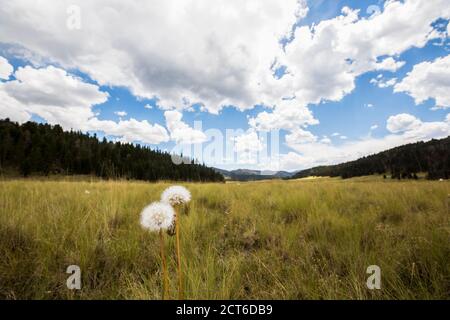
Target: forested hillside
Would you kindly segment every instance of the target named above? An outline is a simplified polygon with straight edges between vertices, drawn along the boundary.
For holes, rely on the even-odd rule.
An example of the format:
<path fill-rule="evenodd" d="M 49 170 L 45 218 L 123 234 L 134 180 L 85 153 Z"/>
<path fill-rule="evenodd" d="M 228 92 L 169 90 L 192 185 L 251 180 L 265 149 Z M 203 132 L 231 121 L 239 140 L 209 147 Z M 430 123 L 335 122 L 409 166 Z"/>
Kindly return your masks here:
<path fill-rule="evenodd" d="M 403 179 L 407 178 L 412 179 L 417 178 L 417 173 L 422 172 L 426 172 L 429 179 L 448 179 L 450 175 L 450 137 L 439 140 L 433 140 L 426 142 L 420 142 L 406 145 L 395 148 L 373 155 L 362 158 L 358 160 L 337 165 L 316 167 L 314 168 L 297 172 L 293 178 L 301 178 L 311 176 L 329 176 L 333 177 L 338 176 L 345 178 L 376 174 L 384 174 L 395 179 Z"/>
<path fill-rule="evenodd" d="M 20 125 L 7 119 L 0 121 L 0 174 L 11 172 L 17 172 L 24 176 L 57 174 L 68 175 L 93 175 L 104 178 L 120 178 L 152 181 L 161 180 L 206 181 L 223 181 L 223 176 L 212 169 L 200 164 L 185 164 L 177 165 L 173 163 L 170 154 L 143 146 L 117 142 L 110 142 L 105 139 L 99 141 L 96 136 L 92 136 L 78 132 L 66 132 L 58 125 L 54 126 L 29 122 Z"/>

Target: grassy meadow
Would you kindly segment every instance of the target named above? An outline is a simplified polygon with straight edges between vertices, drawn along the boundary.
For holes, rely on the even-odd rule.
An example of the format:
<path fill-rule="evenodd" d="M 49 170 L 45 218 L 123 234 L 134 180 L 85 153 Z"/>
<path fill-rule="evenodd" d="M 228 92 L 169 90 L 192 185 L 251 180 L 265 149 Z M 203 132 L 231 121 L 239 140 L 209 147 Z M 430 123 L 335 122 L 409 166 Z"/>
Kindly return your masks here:
<path fill-rule="evenodd" d="M 396 181 L 371 178 L 345 180 L 323 179 L 215 184 L 184 184 L 192 193 L 192 200 L 186 213 L 181 216 L 181 240 L 184 275 L 185 297 L 189 299 L 449 299 L 450 293 L 449 182 L 415 181 Z M 161 274 L 158 235 L 145 232 L 139 224 L 140 211 L 149 203 L 159 199 L 161 193 L 170 183 L 152 183 L 117 181 L 49 181 L 35 180 L 0 180 L 0 299 L 161 299 Z M 172 298 L 177 297 L 175 238 L 166 236 Z M 66 286 L 66 268 L 70 265 L 79 265 L 82 273 L 82 290 L 68 290 Z M 369 290 L 366 286 L 366 268 L 370 265 L 381 266 L 381 290 Z"/>

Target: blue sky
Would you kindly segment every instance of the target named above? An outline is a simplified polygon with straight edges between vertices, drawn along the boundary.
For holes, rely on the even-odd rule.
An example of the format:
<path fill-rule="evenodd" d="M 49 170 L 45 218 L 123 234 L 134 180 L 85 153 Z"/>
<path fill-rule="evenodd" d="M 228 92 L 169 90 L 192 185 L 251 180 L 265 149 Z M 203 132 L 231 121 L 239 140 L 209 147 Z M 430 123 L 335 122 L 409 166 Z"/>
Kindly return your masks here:
<path fill-rule="evenodd" d="M 316 165 L 345 161 L 406 143 L 450 135 L 449 118 L 450 66 L 448 28 L 449 10 L 444 1 L 407 0 L 403 1 L 287 1 L 282 4 L 270 0 L 250 1 L 243 7 L 237 2 L 217 1 L 222 10 L 215 10 L 211 3 L 172 0 L 160 5 L 157 13 L 150 3 L 140 8 L 130 7 L 125 17 L 117 0 L 105 1 L 95 4 L 62 1 L 56 8 L 36 7 L 32 5 L 14 4 L 0 13 L 5 25 L 0 34 L 0 96 L 4 102 L 0 115 L 21 122 L 28 120 L 61 124 L 64 128 L 96 133 L 99 137 L 143 144 L 171 152 L 196 146 L 201 149 L 215 142 L 208 139 L 210 133 L 241 129 L 231 141 L 222 140 L 234 151 L 233 160 L 224 161 L 225 155 L 191 154 L 210 165 L 228 169 L 244 168 L 276 170 L 296 170 Z M 272 145 L 263 139 L 268 130 L 270 136 L 279 131 L 276 152 L 269 159 L 260 155 L 266 147 L 272 151 Z M 23 10 L 30 19 L 14 20 L 10 13 Z M 117 18 L 114 23 L 109 22 L 112 15 Z"/>

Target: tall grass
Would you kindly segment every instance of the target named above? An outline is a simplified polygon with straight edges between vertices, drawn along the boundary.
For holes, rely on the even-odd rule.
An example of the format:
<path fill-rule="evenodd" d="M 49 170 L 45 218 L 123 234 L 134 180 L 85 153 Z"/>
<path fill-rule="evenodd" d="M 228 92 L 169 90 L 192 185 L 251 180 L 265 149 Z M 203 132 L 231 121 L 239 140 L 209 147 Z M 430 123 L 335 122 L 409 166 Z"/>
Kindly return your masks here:
<path fill-rule="evenodd" d="M 283 181 L 217 184 L 185 184 L 193 195 L 188 214 L 179 215 L 183 229 L 181 240 L 185 298 L 193 299 L 448 299 L 450 294 L 450 264 L 448 195 L 450 188 L 449 182 L 412 182 L 320 179 L 308 181 Z M 146 232 L 139 226 L 139 212 L 150 202 L 157 200 L 168 183 L 55 181 L 14 180 L 0 182 L 0 299 L 162 299 L 158 235 Z M 68 290 L 66 286 L 66 267 L 74 264 L 80 266 L 82 273 L 82 290 Z M 366 268 L 373 264 L 381 266 L 382 290 L 369 290 L 366 286 Z M 167 239 L 168 268 L 176 275 L 175 238 Z M 177 296 L 177 276 L 170 278 L 171 297 Z"/>

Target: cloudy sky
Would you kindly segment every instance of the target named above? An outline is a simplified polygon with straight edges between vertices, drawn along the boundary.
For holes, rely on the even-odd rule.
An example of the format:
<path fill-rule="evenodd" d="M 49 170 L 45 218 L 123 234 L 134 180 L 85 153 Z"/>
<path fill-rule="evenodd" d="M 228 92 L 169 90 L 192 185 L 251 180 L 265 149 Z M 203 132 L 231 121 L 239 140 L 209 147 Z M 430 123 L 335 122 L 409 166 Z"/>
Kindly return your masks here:
<path fill-rule="evenodd" d="M 29 120 L 60 125 L 64 128 L 93 133 L 108 139 L 144 144 L 171 152 L 188 148 L 195 156 L 208 164 L 227 169 L 238 168 L 293 170 L 346 161 L 402 144 L 450 136 L 450 7 L 447 0 L 362 1 L 354 0 L 331 1 L 319 0 L 178 0 L 126 1 L 116 0 L 76 1 L 0 0 L 0 117 L 22 122 Z"/>

